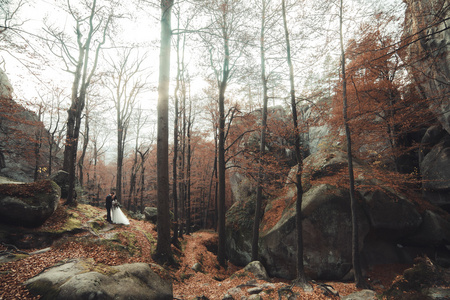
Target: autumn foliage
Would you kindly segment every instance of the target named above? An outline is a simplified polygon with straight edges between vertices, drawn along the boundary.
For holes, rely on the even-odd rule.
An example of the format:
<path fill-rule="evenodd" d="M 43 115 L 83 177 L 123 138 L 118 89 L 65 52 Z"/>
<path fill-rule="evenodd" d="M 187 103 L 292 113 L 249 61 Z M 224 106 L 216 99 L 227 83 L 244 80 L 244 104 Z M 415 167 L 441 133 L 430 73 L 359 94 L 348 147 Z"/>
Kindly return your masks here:
<path fill-rule="evenodd" d="M 352 135 L 353 156 L 363 159 L 377 166 L 394 171 L 402 171 L 401 158 L 406 154 L 417 150 L 418 145 L 410 142 L 414 133 L 427 126 L 433 118 L 428 110 L 426 101 L 422 100 L 415 91 L 415 86 L 411 83 L 405 70 L 405 65 L 398 54 L 395 41 L 395 37 L 389 34 L 387 28 L 390 20 L 381 20 L 379 15 L 372 24 L 365 24 L 361 26 L 361 38 L 350 41 L 346 51 L 348 61 L 347 70 L 347 87 L 349 123 Z M 338 129 L 342 126 L 342 86 L 338 84 L 333 102 L 333 117 L 330 122 Z"/>

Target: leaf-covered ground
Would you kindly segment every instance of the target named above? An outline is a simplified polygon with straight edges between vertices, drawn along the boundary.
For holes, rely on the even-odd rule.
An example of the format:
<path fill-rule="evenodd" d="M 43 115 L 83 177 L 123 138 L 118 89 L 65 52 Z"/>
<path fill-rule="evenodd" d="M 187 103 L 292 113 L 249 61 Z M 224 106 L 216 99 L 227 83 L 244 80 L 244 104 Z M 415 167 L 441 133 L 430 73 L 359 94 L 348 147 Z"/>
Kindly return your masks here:
<path fill-rule="evenodd" d="M 39 254 L 27 255 L 20 252 L 24 251 L 30 253 L 40 249 L 16 249 L 10 246 L 0 245 L 0 252 L 4 253 L 9 252 L 16 255 L 16 260 L 0 264 L 0 300 L 7 299 L 35 299 L 22 284 L 28 279 L 36 275 L 60 261 L 73 258 L 92 258 L 98 263 L 109 265 L 116 265 L 137 262 L 155 263 L 151 255 L 155 248 L 157 235 L 154 225 L 148 222 L 130 219 L 130 226 L 112 225 L 105 222 L 105 210 L 87 205 L 80 205 L 76 208 L 59 207 L 53 216 L 42 226 L 36 231 L 50 231 L 54 232 L 71 231 L 72 233 L 55 242 L 48 251 Z M 200 231 L 188 236 L 184 236 L 181 241 L 181 250 L 173 248 L 178 263 L 178 267 L 170 267 L 166 268 L 172 278 L 174 299 L 191 299 L 202 296 L 212 299 L 221 299 L 229 290 L 240 286 L 242 289 L 235 289 L 234 299 L 241 299 L 241 296 L 249 296 L 247 287 L 249 282 L 253 284 L 264 284 L 262 280 L 256 280 L 253 275 L 231 264 L 225 269 L 218 265 L 214 249 L 217 244 L 217 236 L 215 232 L 209 231 Z M 369 277 L 374 288 L 379 292 L 385 287 L 387 288 L 396 276 L 402 273 L 406 266 L 395 266 L 391 265 L 378 267 L 370 272 Z M 284 280 L 272 279 L 272 285 L 260 294 L 265 299 L 278 299 L 278 290 L 291 284 Z M 291 291 L 301 294 L 301 299 L 334 299 L 323 294 L 323 290 L 315 283 L 313 292 L 306 293 L 294 286 Z M 342 296 L 357 291 L 353 283 L 327 282 Z M 200 271 L 193 270 L 194 263 L 199 263 L 201 267 Z"/>

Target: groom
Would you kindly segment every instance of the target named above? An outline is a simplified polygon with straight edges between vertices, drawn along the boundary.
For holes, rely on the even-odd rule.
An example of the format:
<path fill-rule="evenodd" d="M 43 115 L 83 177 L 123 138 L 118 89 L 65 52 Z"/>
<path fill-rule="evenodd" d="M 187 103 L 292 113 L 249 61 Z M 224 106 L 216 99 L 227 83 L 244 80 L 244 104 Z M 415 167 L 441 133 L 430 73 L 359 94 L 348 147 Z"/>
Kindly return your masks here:
<path fill-rule="evenodd" d="M 106 201 L 107 217 L 107 222 L 112 223 L 111 214 L 112 202 L 114 198 L 115 194 L 115 192 L 113 191 L 106 197 Z"/>

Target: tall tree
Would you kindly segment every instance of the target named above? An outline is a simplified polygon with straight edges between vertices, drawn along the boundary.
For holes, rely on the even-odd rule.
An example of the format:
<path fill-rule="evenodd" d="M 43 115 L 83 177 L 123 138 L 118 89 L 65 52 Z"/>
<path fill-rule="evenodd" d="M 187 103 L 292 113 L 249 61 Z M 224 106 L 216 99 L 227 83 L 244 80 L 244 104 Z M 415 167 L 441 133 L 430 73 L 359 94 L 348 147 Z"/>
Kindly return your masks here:
<path fill-rule="evenodd" d="M 164 262 L 170 262 L 172 259 L 170 231 L 169 198 L 169 176 L 168 172 L 169 168 L 168 159 L 168 131 L 169 127 L 168 112 L 169 94 L 171 38 L 172 34 L 171 27 L 171 12 L 174 0 L 161 0 L 161 37 L 159 71 L 158 100 L 157 145 L 157 207 L 158 211 L 157 230 L 158 234 L 156 251 L 155 255 L 158 260 Z"/>
<path fill-rule="evenodd" d="M 308 283 L 304 272 L 303 251 L 303 240 L 302 217 L 302 205 L 303 191 L 301 179 L 303 168 L 303 158 L 300 145 L 300 135 L 298 126 L 298 122 L 296 101 L 294 79 L 294 72 L 291 55 L 291 49 L 287 21 L 285 0 L 282 0 L 282 12 L 286 46 L 286 54 L 289 71 L 290 93 L 293 127 L 293 132 L 295 136 L 295 142 L 294 147 L 295 155 L 298 166 L 296 177 L 297 198 L 296 199 L 296 217 L 297 239 L 297 277 L 295 281 L 297 285 L 301 286 L 305 290 L 311 290 L 311 287 Z"/>
<path fill-rule="evenodd" d="M 359 249 L 359 241 L 357 211 L 358 204 L 355 195 L 355 184 L 353 168 L 352 145 L 351 138 L 351 134 L 347 112 L 348 109 L 347 104 L 347 87 L 346 66 L 344 46 L 343 23 L 343 0 L 340 0 L 339 13 L 339 32 L 341 56 L 342 95 L 343 103 L 343 120 L 345 131 L 347 146 L 348 169 L 349 177 L 349 189 L 351 205 L 352 225 L 352 260 L 354 272 L 355 283 L 358 288 L 366 288 L 367 284 L 364 279 L 361 267 Z"/>
<path fill-rule="evenodd" d="M 140 106 L 137 110 L 136 119 L 136 129 L 135 144 L 133 154 L 133 161 L 130 175 L 129 196 L 128 206 L 127 209 L 130 210 L 131 208 L 131 204 L 134 199 L 134 210 L 138 212 L 138 207 L 136 191 L 137 183 L 138 173 L 140 169 L 144 165 L 137 163 L 139 162 L 138 157 L 139 151 L 142 147 L 140 142 L 140 138 L 142 130 L 147 123 L 148 117 L 143 115 L 143 111 Z"/>
<path fill-rule="evenodd" d="M 72 8 L 69 0 L 67 2 L 68 12 L 75 22 L 75 30 L 76 38 L 75 45 L 72 45 L 65 32 L 47 25 L 46 31 L 52 37 L 49 47 L 52 52 L 63 60 L 66 66 L 66 70 L 75 76 L 72 85 L 71 104 L 68 110 L 66 141 L 64 153 L 64 158 L 63 169 L 69 173 L 69 187 L 67 199 L 65 204 L 72 205 L 77 204 L 74 192 L 75 180 L 75 166 L 77 155 L 77 151 L 81 122 L 81 116 L 85 106 L 86 96 L 87 91 L 97 67 L 99 54 L 102 47 L 106 40 L 108 27 L 112 18 L 112 14 L 102 15 L 106 7 L 97 7 L 97 0 L 94 0 L 90 3 L 84 3 L 89 12 L 87 16 Z M 77 54 L 72 52 L 76 49 Z M 93 51 L 93 58 L 90 57 Z"/>
<path fill-rule="evenodd" d="M 246 7 L 244 2 L 229 0 L 223 0 L 215 2 L 203 1 L 206 12 L 211 19 L 211 23 L 209 27 L 210 32 L 200 35 L 208 48 L 211 68 L 213 69 L 216 83 L 218 88 L 218 159 L 218 203 L 217 207 L 218 213 L 218 231 L 219 241 L 217 258 L 220 265 L 225 267 L 226 261 L 225 247 L 226 245 L 225 235 L 226 191 L 226 163 L 225 159 L 226 145 L 226 118 L 229 116 L 225 114 L 225 96 L 227 88 L 234 72 L 236 63 L 242 58 L 245 48 L 250 41 L 247 34 L 242 31 L 244 27 L 243 23 L 249 12 Z M 234 108 L 228 112 L 237 112 Z"/>
<path fill-rule="evenodd" d="M 256 204 L 253 228 L 252 243 L 252 252 L 251 256 L 252 261 L 258 260 L 258 253 L 259 231 L 260 222 L 262 206 L 262 182 L 264 178 L 262 160 L 265 152 L 266 142 L 267 116 L 268 93 L 266 69 L 266 60 L 265 53 L 266 49 L 265 42 L 265 34 L 267 18 L 267 0 L 261 0 L 261 18 L 260 41 L 261 78 L 263 93 L 263 103 L 261 129 L 261 133 L 259 155 L 259 165 L 257 179 L 257 185 Z"/>
<path fill-rule="evenodd" d="M 119 53 L 119 59 L 110 58 L 108 61 L 113 73 L 108 78 L 106 86 L 110 91 L 111 97 L 114 102 L 116 112 L 117 140 L 117 165 L 116 188 L 116 194 L 118 199 L 122 199 L 122 181 L 123 175 L 122 173 L 125 148 L 127 135 L 131 118 L 134 112 L 135 106 L 137 102 L 137 98 L 145 88 L 145 79 L 141 77 L 144 70 L 143 65 L 145 57 L 138 54 L 134 57 L 135 53 L 134 48 L 124 49 L 123 53 Z"/>
<path fill-rule="evenodd" d="M 178 236 L 179 238 L 179 218 L 178 195 L 178 174 L 177 170 L 178 164 L 178 160 L 179 152 L 178 154 L 179 138 L 179 93 L 181 72 L 180 51 L 180 46 L 181 36 L 179 33 L 177 36 L 176 48 L 177 52 L 177 67 L 176 84 L 174 92 L 174 115 L 173 150 L 172 171 L 172 175 L 173 179 L 172 188 L 173 205 L 174 215 L 174 220 L 173 237 L 172 242 L 175 246 L 179 247 Z M 178 28 L 180 27 L 180 14 L 177 14 Z"/>

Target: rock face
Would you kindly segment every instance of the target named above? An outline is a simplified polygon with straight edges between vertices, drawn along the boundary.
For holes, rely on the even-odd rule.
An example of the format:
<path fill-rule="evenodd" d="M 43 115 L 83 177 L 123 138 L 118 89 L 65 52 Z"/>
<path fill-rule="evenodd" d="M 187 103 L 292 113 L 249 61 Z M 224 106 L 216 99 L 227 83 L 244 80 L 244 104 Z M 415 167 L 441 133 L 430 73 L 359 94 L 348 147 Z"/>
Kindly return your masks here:
<path fill-rule="evenodd" d="M 98 299 L 141 299 L 156 300 L 173 299 L 172 284 L 168 281 L 161 278 L 145 263 L 126 264 L 112 267 L 101 265 L 95 265 L 93 259 L 74 259 L 61 264 L 57 265 L 34 277 L 24 283 L 29 290 L 35 295 L 41 295 L 41 299 L 69 300 Z"/>
<path fill-rule="evenodd" d="M 450 75 L 450 33 L 447 27 L 447 20 L 450 16 L 449 4 L 447 0 L 404 0 L 407 6 L 405 14 L 405 31 L 404 36 L 412 36 L 416 42 L 410 44 L 407 49 L 407 55 L 411 56 L 414 65 L 412 69 L 419 70 L 414 73 L 416 82 L 420 85 L 423 93 L 430 101 L 430 107 L 436 115 L 447 132 L 450 132 L 450 101 L 448 101 L 448 95 L 450 91 L 448 84 L 448 79 Z"/>
<path fill-rule="evenodd" d="M 449 1 L 445 0 L 405 0 L 406 5 L 405 20 L 405 37 L 411 36 L 415 42 L 409 44 L 403 57 L 412 62 L 410 71 L 413 76 L 422 97 L 428 101 L 430 110 L 435 114 L 439 124 L 430 128 L 422 141 L 422 148 L 421 159 L 420 168 L 424 178 L 423 191 L 428 200 L 450 211 L 450 197 L 448 192 L 450 179 L 450 165 L 447 157 L 450 152 L 450 103 L 449 99 L 450 87 L 448 83 L 450 76 L 450 34 L 446 20 L 450 17 Z"/>
<path fill-rule="evenodd" d="M 450 134 L 440 126 L 434 126 L 429 128 L 423 138 L 421 144 L 421 154 L 420 167 L 423 180 L 423 191 L 426 198 L 432 203 L 450 211 L 450 195 L 448 192 L 450 188 Z"/>
<path fill-rule="evenodd" d="M 344 277 L 351 269 L 351 235 L 352 231 L 350 205 L 347 190 L 337 189 L 329 185 L 322 184 L 309 189 L 303 196 L 302 208 L 303 218 L 303 231 L 305 271 L 311 278 L 332 279 Z M 297 241 L 295 201 L 284 210 L 280 219 L 273 228 L 261 234 L 261 256 L 269 273 L 273 276 L 278 276 L 284 278 L 294 278 L 296 274 L 296 245 Z M 361 210 L 359 214 L 360 226 L 359 234 L 361 242 L 359 248 L 363 247 L 362 242 L 369 229 L 368 221 Z"/>
<path fill-rule="evenodd" d="M 5 73 L 0 70 L 0 176 L 4 176 L 22 182 L 32 182 L 34 179 L 35 170 L 40 171 L 36 174 L 44 178 L 48 167 L 49 139 L 49 135 L 35 113 L 27 110 L 12 100 L 12 88 Z M 55 157 L 52 161 L 57 165 L 60 161 Z"/>
<path fill-rule="evenodd" d="M 355 159 L 354 166 L 356 172 L 357 198 L 360 204 L 360 209 L 358 213 L 360 250 L 365 265 L 389 263 L 410 263 L 419 252 L 436 254 L 434 247 L 445 247 L 450 240 L 449 223 L 446 219 L 431 211 L 419 212 L 417 206 L 404 194 L 384 185 L 380 184 L 379 180 L 366 178 L 364 174 L 371 174 L 370 167 Z M 307 275 L 313 279 L 342 279 L 352 269 L 351 238 L 352 232 L 349 190 L 341 183 L 347 163 L 345 154 L 338 151 L 329 152 L 319 151 L 309 156 L 304 162 L 303 184 L 304 190 L 302 206 L 303 221 L 304 262 Z M 296 277 L 296 252 L 295 197 L 296 191 L 293 184 L 287 184 L 282 195 L 274 199 L 268 199 L 260 229 L 260 256 L 269 275 L 291 279 Z M 254 211 L 252 196 L 237 203 L 229 210 L 227 217 L 227 255 L 234 264 L 245 265 L 250 262 L 252 226 Z M 448 259 L 450 255 L 447 250 L 442 254 Z"/>
<path fill-rule="evenodd" d="M 28 227 L 37 227 L 41 225 L 51 216 L 58 206 L 61 194 L 59 186 L 50 180 L 40 181 L 40 182 L 24 184 L 0 184 L 0 221 L 5 224 Z"/>

